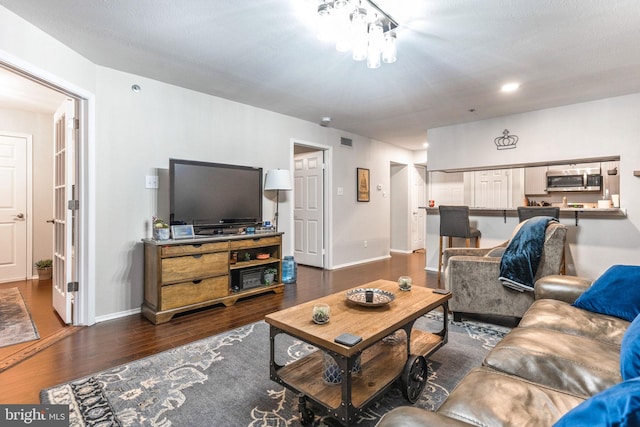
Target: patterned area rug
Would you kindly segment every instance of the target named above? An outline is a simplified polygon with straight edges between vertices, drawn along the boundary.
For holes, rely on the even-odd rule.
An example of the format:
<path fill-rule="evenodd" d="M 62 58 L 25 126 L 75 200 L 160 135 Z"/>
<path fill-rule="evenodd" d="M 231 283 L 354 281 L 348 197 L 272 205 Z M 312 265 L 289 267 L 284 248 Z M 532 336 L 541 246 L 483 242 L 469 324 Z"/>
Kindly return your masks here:
<path fill-rule="evenodd" d="M 71 409 L 71 426 L 206 426 L 299 426 L 296 395 L 269 379 L 269 328 L 265 322 L 258 322 L 237 329 L 80 379 L 41 391 L 41 403 L 69 404 Z M 437 409 L 449 393 L 471 368 L 478 366 L 488 351 L 508 332 L 509 328 L 469 321 L 457 322 L 450 321 L 449 343 L 436 352 L 429 360 L 429 378 L 424 391 L 416 406 L 432 410 Z M 398 388 L 393 388 L 363 412 L 356 425 L 363 426 L 374 426 L 382 415 L 395 407 L 408 404 Z M 277 344 L 284 350 L 276 355 L 278 362 L 295 360 L 316 349 L 291 338 L 285 345 Z M 415 322 L 418 328 L 436 331 L 442 323 L 442 314 L 433 312 Z M 320 416 L 316 416 L 313 426 L 324 426 Z"/>
<path fill-rule="evenodd" d="M 10 288 L 6 289 L 0 289 L 0 347 L 4 347 L 32 340 L 38 339 L 39 335 L 25 304 L 21 294 L 18 288 Z"/>

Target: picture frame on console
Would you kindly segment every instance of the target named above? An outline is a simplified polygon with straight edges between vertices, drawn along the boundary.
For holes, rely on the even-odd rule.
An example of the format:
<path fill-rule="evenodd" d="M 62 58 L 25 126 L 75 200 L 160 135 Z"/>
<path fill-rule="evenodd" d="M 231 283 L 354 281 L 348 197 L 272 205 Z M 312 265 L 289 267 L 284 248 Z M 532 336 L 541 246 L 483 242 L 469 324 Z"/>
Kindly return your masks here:
<path fill-rule="evenodd" d="M 173 239 L 185 239 L 194 238 L 195 236 L 193 225 L 172 225 L 171 228 L 171 234 Z"/>
<path fill-rule="evenodd" d="M 370 170 L 365 168 L 357 168 L 357 202 L 370 202 Z"/>

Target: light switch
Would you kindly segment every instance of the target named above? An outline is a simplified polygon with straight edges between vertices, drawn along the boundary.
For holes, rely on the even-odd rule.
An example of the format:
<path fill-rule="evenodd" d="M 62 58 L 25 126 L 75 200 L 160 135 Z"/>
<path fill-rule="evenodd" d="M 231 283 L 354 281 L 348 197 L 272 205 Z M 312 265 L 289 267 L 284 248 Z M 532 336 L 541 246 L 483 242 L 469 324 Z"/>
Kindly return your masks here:
<path fill-rule="evenodd" d="M 146 176 L 146 188 L 149 189 L 157 189 L 158 187 L 158 176 Z"/>
<path fill-rule="evenodd" d="M 337 187 L 337 194 L 338 196 L 342 196 L 344 194 L 344 190 L 343 187 Z"/>

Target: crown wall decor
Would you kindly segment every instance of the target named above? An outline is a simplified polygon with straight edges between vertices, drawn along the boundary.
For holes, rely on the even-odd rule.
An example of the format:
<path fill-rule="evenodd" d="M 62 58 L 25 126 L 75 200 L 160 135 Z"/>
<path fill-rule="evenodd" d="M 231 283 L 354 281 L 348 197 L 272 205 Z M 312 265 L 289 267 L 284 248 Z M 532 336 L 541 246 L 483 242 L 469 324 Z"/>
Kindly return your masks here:
<path fill-rule="evenodd" d="M 503 136 L 495 138 L 494 141 L 498 150 L 511 149 L 515 148 L 519 138 L 515 135 L 509 135 L 508 129 L 503 130 Z"/>

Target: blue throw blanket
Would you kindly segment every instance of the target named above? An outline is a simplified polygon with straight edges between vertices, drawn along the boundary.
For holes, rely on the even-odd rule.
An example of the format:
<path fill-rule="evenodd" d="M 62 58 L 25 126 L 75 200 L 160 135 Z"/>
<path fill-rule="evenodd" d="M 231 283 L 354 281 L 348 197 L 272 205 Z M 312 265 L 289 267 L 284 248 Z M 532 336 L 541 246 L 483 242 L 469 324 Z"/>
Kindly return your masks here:
<path fill-rule="evenodd" d="M 533 291 L 535 275 L 541 258 L 545 240 L 546 228 L 550 222 L 557 222 L 557 219 L 546 216 L 532 217 L 524 223 L 510 242 L 501 258 L 499 279 L 503 285 L 519 291 Z"/>

